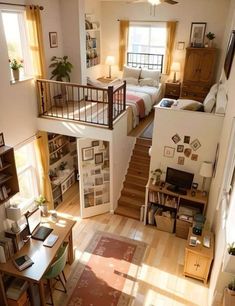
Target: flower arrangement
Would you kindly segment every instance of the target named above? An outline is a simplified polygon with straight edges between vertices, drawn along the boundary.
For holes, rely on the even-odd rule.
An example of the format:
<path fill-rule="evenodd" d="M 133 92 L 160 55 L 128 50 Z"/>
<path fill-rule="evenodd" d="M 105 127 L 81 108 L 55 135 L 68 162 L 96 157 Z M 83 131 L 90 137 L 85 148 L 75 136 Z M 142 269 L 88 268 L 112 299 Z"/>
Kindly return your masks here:
<path fill-rule="evenodd" d="M 19 61 L 14 58 L 15 59 L 10 60 L 12 59 L 9 59 L 10 67 L 12 70 L 17 70 L 23 67 L 23 60 L 21 60 Z"/>
<path fill-rule="evenodd" d="M 216 39 L 215 38 L 215 34 L 211 32 L 210 32 L 206 34 L 206 37 L 210 40 Z"/>
<path fill-rule="evenodd" d="M 46 199 L 43 195 L 38 195 L 40 196 L 36 199 L 36 203 L 40 206 L 42 206 L 46 205 L 47 200 Z"/>
<path fill-rule="evenodd" d="M 158 169 L 153 170 L 151 171 L 153 182 L 154 185 L 158 183 L 159 185 L 160 181 L 162 172 L 162 170 L 158 168 Z"/>

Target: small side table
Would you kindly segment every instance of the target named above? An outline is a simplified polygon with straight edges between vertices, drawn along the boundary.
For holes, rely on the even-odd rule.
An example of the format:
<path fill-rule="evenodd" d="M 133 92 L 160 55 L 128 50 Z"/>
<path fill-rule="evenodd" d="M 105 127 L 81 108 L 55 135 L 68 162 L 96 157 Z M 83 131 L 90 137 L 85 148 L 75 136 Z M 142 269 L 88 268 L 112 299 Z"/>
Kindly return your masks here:
<path fill-rule="evenodd" d="M 97 80 L 103 83 L 108 84 L 116 79 L 117 78 L 112 77 L 110 78 L 106 77 L 102 76 L 104 77 L 97 78 Z"/>
<path fill-rule="evenodd" d="M 165 96 L 164 96 L 165 98 L 178 99 L 180 97 L 180 93 L 181 83 L 179 82 L 175 83 L 171 82 L 166 82 L 165 85 Z"/>
<path fill-rule="evenodd" d="M 188 238 L 186 247 L 185 248 L 185 256 L 184 271 L 184 275 L 204 281 L 204 285 L 205 284 L 207 283 L 210 270 L 211 266 L 214 256 L 214 235 L 210 232 L 203 232 L 202 236 L 197 236 L 192 233 L 192 226 L 189 230 Z M 190 237 L 192 236 L 196 236 L 199 243 L 195 246 L 191 246 L 189 245 Z M 210 238 L 210 247 L 208 248 L 203 246 L 203 237 L 205 236 L 209 236 Z"/>

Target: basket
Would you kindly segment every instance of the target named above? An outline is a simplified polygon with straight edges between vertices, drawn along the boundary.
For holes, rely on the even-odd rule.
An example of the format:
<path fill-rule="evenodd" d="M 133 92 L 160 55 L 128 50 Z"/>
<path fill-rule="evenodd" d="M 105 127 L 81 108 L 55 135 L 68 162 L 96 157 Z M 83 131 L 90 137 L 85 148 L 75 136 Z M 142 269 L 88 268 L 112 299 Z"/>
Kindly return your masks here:
<path fill-rule="evenodd" d="M 171 217 L 168 217 L 161 215 L 161 211 L 157 211 L 155 215 L 155 219 L 157 228 L 160 230 L 165 231 L 173 234 L 174 228 L 175 219 Z"/>

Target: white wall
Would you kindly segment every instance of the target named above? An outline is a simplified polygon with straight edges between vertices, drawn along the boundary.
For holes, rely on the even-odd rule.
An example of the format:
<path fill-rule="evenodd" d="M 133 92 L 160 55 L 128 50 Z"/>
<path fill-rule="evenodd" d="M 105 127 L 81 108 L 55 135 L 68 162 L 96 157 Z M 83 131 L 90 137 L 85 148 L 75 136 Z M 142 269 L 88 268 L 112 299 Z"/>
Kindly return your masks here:
<path fill-rule="evenodd" d="M 156 107 L 155 110 L 153 139 L 152 146 L 150 170 L 160 168 L 165 173 L 167 167 L 172 167 L 184 171 L 194 173 L 194 182 L 199 183 L 199 189 L 201 189 L 202 179 L 199 174 L 200 167 L 203 161 L 214 162 L 216 149 L 223 123 L 223 116 L 206 113 L 195 112 L 179 110 L 172 110 Z M 177 145 L 184 145 L 184 148 L 191 148 L 189 144 L 184 144 L 184 136 L 190 136 L 190 143 L 197 138 L 202 146 L 196 151 L 192 151 L 192 153 L 189 158 L 182 153 L 177 152 Z M 175 149 L 174 158 L 169 158 L 164 156 L 164 146 L 168 146 Z M 176 145 L 171 138 L 177 133 L 181 139 Z M 178 158 L 179 156 L 185 157 L 185 161 L 184 165 L 178 165 Z M 198 154 L 198 161 L 193 161 L 190 159 L 192 154 Z"/>
<path fill-rule="evenodd" d="M 126 19 L 138 21 L 144 20 L 153 21 L 164 21 L 175 20 L 179 21 L 178 24 L 176 36 L 176 41 L 184 41 L 188 45 L 190 34 L 191 22 L 207 22 L 207 32 L 214 32 L 216 36 L 215 42 L 220 50 L 223 39 L 224 29 L 227 17 L 229 0 L 180 0 L 177 5 L 173 5 L 163 4 L 156 7 L 156 16 L 150 16 L 150 5 L 147 3 L 138 3 L 132 4 L 127 1 L 120 1 L 116 2 L 104 1 L 101 2 L 102 22 L 102 31 L 103 59 L 109 54 L 114 55 L 118 63 L 119 37 L 119 23 L 116 19 Z M 183 62 L 185 55 L 185 51 L 175 51 L 174 59 Z"/>

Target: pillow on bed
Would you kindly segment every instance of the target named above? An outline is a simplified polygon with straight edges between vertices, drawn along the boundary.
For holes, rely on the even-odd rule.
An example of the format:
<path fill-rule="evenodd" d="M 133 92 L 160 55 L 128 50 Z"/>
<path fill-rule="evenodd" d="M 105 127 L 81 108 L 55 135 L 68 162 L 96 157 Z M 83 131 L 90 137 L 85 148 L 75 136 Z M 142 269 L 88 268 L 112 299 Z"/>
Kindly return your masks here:
<path fill-rule="evenodd" d="M 222 85 L 220 85 L 218 91 L 216 101 L 216 106 L 215 113 L 220 114 L 225 114 L 227 102 L 227 96 L 225 87 Z"/>
<path fill-rule="evenodd" d="M 126 82 L 128 84 L 134 85 L 138 85 L 138 79 L 133 77 L 125 77 L 127 78 L 123 78 Z"/>
<path fill-rule="evenodd" d="M 141 68 L 135 68 L 124 66 L 123 71 L 123 79 L 132 78 L 136 79 L 138 80 L 140 76 L 141 70 Z"/>
<path fill-rule="evenodd" d="M 160 71 L 156 70 L 152 70 L 142 69 L 141 72 L 140 77 L 141 79 L 150 78 L 154 80 L 159 84 L 161 73 Z"/>
<path fill-rule="evenodd" d="M 140 79 L 139 81 L 139 85 L 142 86 L 150 86 L 155 87 L 155 86 L 157 87 L 159 85 L 157 81 L 151 78 L 143 78 L 145 79 Z"/>
<path fill-rule="evenodd" d="M 181 108 L 184 110 L 195 111 L 204 111 L 204 108 L 202 103 L 195 101 L 191 100 L 193 101 L 191 102 L 187 105 Z"/>
<path fill-rule="evenodd" d="M 214 93 L 209 92 L 206 97 L 203 103 L 204 109 L 204 111 L 209 113 L 212 112 L 213 108 L 215 104 L 216 98 Z"/>

